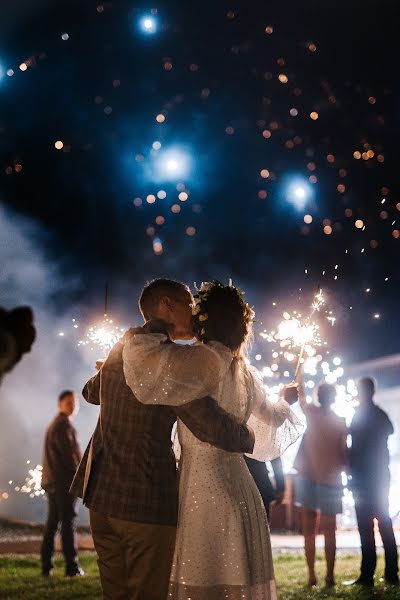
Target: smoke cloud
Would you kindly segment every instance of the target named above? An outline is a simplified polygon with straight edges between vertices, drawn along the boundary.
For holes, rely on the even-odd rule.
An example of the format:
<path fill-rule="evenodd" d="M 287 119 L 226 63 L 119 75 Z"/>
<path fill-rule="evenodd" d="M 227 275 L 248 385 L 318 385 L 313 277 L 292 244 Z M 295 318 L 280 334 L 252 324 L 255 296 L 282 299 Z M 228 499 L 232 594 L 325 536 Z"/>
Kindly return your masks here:
<path fill-rule="evenodd" d="M 26 355 L 10 374 L 5 376 L 0 392 L 0 514 L 24 519 L 43 520 L 46 508 L 43 498 L 31 498 L 27 495 L 15 492 L 14 488 L 24 482 L 30 468 L 42 463 L 42 451 L 45 429 L 57 412 L 57 397 L 62 389 L 72 388 L 80 395 L 81 388 L 94 371 L 93 356 L 77 348 L 71 319 L 73 312 L 61 315 L 57 300 L 62 294 L 68 294 L 81 286 L 80 279 L 62 278 L 62 266 L 47 258 L 44 250 L 45 232 L 32 221 L 0 208 L 0 305 L 8 309 L 21 304 L 32 306 L 37 330 L 37 339 L 30 354 Z M 82 402 L 75 423 L 83 450 L 90 437 L 97 418 L 97 409 Z M 66 331 L 65 337 L 58 336 L 60 331 Z M 3 492 L 8 493 L 8 498 L 1 497 Z M 75 307 L 74 312 L 79 312 L 79 307 Z M 85 510 L 81 513 L 85 519 Z"/>

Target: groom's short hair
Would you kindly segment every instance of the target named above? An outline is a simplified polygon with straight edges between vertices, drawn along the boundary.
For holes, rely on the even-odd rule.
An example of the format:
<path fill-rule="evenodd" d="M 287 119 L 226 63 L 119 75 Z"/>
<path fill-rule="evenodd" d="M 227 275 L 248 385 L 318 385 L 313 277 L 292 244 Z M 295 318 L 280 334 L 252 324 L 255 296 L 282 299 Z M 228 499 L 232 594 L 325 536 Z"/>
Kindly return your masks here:
<path fill-rule="evenodd" d="M 144 286 L 139 299 L 139 307 L 143 316 L 146 321 L 157 316 L 156 314 L 160 301 L 164 297 L 169 297 L 173 299 L 178 299 L 184 290 L 190 291 L 187 285 L 177 281 L 168 279 L 158 278 L 149 282 Z"/>

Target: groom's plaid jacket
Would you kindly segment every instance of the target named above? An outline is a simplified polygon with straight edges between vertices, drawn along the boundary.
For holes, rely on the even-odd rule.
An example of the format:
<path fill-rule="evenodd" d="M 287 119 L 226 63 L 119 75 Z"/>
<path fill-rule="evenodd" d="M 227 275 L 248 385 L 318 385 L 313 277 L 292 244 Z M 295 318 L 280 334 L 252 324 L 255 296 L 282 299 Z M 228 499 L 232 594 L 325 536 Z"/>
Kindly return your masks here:
<path fill-rule="evenodd" d="M 122 356 L 123 342 L 119 342 L 114 347 L 99 372 L 87 382 L 83 390 L 83 395 L 88 402 L 100 405 L 100 414 L 96 428 L 79 466 L 71 487 L 71 493 L 83 498 L 84 504 L 94 511 L 116 518 L 135 522 L 168 525 L 176 525 L 178 498 L 176 465 L 171 445 L 171 433 L 174 422 L 178 416 L 199 439 L 229 451 L 245 453 L 253 451 L 254 434 L 220 408 L 212 398 L 205 398 L 196 400 L 178 409 L 164 406 L 144 406 L 137 400 L 125 381 Z"/>

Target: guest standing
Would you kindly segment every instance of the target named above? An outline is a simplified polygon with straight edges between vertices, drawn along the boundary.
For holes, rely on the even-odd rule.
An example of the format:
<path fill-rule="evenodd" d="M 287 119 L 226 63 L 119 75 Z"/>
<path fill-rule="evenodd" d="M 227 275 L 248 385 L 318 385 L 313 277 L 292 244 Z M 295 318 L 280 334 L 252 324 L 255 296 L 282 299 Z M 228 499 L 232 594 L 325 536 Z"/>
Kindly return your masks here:
<path fill-rule="evenodd" d="M 387 414 L 375 404 L 373 399 L 376 389 L 374 379 L 365 377 L 358 381 L 358 394 L 359 406 L 354 415 L 350 430 L 352 441 L 350 452 L 350 473 L 352 477 L 351 484 L 354 498 L 361 543 L 362 554 L 361 573 L 358 579 L 350 583 L 358 585 L 369 586 L 374 586 L 374 574 L 376 566 L 376 550 L 374 534 L 374 519 L 377 519 L 385 553 L 385 581 L 390 584 L 399 585 L 397 548 L 391 520 L 389 514 L 389 504 L 388 499 L 390 484 L 388 437 L 394 433 L 394 428 Z"/>
<path fill-rule="evenodd" d="M 295 503 L 301 507 L 302 526 L 305 543 L 305 552 L 309 575 L 308 583 L 310 587 L 317 585 L 315 570 L 315 544 L 318 527 L 324 533 L 325 543 L 325 553 L 327 570 L 325 582 L 327 586 L 335 585 L 334 570 L 336 551 L 336 515 L 342 512 L 342 496 L 341 473 L 346 467 L 346 445 L 347 431 L 345 420 L 334 414 L 331 409 L 335 399 L 336 391 L 334 386 L 324 383 L 319 386 L 317 394 L 319 404 L 307 404 L 302 382 L 299 387 L 299 401 L 307 421 L 307 428 L 297 455 L 294 466 L 298 472 L 296 484 Z"/>
<path fill-rule="evenodd" d="M 59 412 L 47 429 L 44 448 L 42 487 L 46 490 L 48 501 L 48 515 L 41 549 L 42 571 L 43 576 L 50 576 L 53 569 L 54 539 L 60 522 L 61 530 L 62 549 L 66 564 L 66 576 L 80 576 L 85 574 L 79 566 L 74 536 L 76 513 L 75 509 L 77 497 L 69 493 L 70 486 L 81 458 L 81 454 L 75 430 L 70 421 L 77 412 L 77 402 L 74 392 L 70 390 L 64 390 L 60 395 L 58 400 Z"/>

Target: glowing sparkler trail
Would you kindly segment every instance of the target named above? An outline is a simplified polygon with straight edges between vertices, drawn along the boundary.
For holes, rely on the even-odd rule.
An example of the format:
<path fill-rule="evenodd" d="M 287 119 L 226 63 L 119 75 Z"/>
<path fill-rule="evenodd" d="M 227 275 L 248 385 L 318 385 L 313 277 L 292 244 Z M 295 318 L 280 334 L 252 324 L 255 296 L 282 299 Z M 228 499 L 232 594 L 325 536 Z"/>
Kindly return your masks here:
<path fill-rule="evenodd" d="M 318 332 L 318 325 L 311 323 L 303 324 L 298 318 L 292 317 L 285 313 L 286 318 L 278 325 L 278 330 L 274 335 L 274 339 L 280 341 L 280 345 L 283 347 L 294 348 L 301 348 L 306 345 L 309 344 L 319 345 L 321 343 Z"/>
<path fill-rule="evenodd" d="M 283 313 L 284 318 L 279 324 L 276 331 L 260 334 L 270 342 L 278 342 L 282 348 L 298 350 L 298 357 L 295 372 L 295 376 L 297 375 L 305 350 L 310 357 L 313 354 L 315 346 L 321 345 L 322 341 L 320 337 L 318 324 L 312 320 L 315 313 L 320 311 L 326 300 L 320 288 L 312 301 L 310 314 L 303 320 L 300 314 L 295 311 L 291 314 L 287 312 Z"/>
<path fill-rule="evenodd" d="M 126 330 L 114 324 L 114 321 L 105 314 L 103 320 L 99 323 L 91 326 L 88 331 L 85 338 L 78 342 L 78 346 L 82 346 L 91 345 L 100 347 L 102 351 L 107 352 L 122 338 Z"/>
<path fill-rule="evenodd" d="M 321 289 L 319 289 L 317 294 L 315 295 L 314 300 L 311 306 L 311 310 L 310 314 L 307 318 L 305 328 L 309 328 L 311 319 L 316 312 L 318 312 L 325 302 L 325 298 L 324 297 Z M 300 366 L 303 356 L 305 347 L 308 342 L 304 338 L 298 358 L 296 367 L 295 372 L 295 379 L 296 379 Z M 318 328 L 315 324 L 311 324 L 315 327 Z"/>
<path fill-rule="evenodd" d="M 309 318 L 311 318 L 315 312 L 320 310 L 320 309 L 325 302 L 325 297 L 324 299 L 323 293 L 321 289 L 319 289 L 318 293 L 314 296 L 314 301 L 311 306 L 312 310 L 312 311 Z"/>
<path fill-rule="evenodd" d="M 78 342 L 78 346 L 85 346 L 90 345 L 99 347 L 106 355 L 111 349 L 123 336 L 126 330 L 114 324 L 114 321 L 108 317 L 108 309 L 109 287 L 106 283 L 104 294 L 104 315 L 103 319 L 100 323 L 90 326 L 85 338 Z"/>

